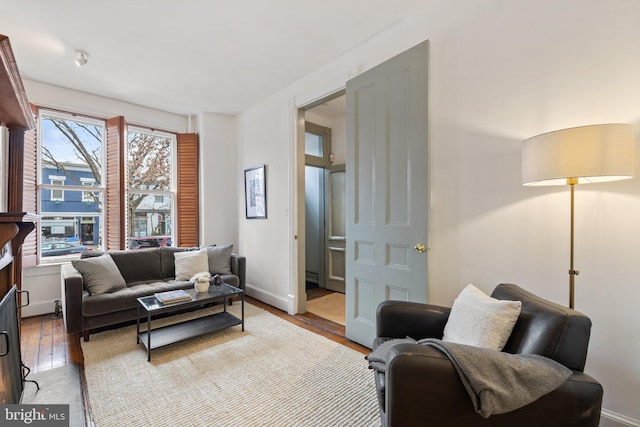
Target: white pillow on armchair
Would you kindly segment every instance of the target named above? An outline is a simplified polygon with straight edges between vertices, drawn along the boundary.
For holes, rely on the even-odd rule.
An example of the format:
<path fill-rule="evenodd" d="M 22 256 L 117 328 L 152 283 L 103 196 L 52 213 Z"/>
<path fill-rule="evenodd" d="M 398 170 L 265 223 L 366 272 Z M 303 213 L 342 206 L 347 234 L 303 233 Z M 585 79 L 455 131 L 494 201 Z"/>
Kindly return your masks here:
<path fill-rule="evenodd" d="M 487 295 L 475 286 L 470 284 L 465 287 L 454 301 L 449 318 L 444 329 L 443 341 L 456 343 L 492 349 L 500 351 L 505 345 L 509 338 L 521 311 L 522 302 L 518 301 L 498 300 Z"/>

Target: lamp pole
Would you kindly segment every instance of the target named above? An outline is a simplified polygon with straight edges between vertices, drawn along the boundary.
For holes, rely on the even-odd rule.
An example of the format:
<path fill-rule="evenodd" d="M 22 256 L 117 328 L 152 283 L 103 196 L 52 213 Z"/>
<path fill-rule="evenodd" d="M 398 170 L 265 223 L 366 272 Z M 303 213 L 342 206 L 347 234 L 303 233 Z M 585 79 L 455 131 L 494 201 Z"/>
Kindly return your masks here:
<path fill-rule="evenodd" d="M 570 258 L 569 281 L 569 306 L 572 310 L 574 307 L 574 298 L 575 278 L 579 273 L 579 271 L 574 269 L 574 187 L 578 182 L 578 178 L 567 178 L 567 183 L 570 187 Z"/>

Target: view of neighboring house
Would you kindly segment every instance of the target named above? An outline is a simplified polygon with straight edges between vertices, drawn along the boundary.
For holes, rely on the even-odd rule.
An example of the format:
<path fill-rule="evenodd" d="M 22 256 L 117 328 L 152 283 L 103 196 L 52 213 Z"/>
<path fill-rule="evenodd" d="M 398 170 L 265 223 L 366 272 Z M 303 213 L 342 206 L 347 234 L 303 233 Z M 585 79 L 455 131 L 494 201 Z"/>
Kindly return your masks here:
<path fill-rule="evenodd" d="M 95 187 L 99 186 L 90 169 L 82 164 L 61 163 L 58 168 L 51 164 L 46 164 L 42 169 L 42 183 L 57 187 L 42 189 L 40 193 L 42 210 L 42 243 L 63 241 L 80 243 L 88 246 L 101 247 L 103 230 L 102 207 L 100 192 L 93 190 L 80 190 L 73 188 L 63 188 L 72 186 Z M 172 232 L 171 209 L 171 198 L 161 194 L 157 195 L 143 195 L 134 210 L 134 216 L 132 226 L 133 233 L 128 237 L 170 236 Z"/>
<path fill-rule="evenodd" d="M 82 165 L 70 163 L 63 163 L 64 169 L 58 168 L 51 164 L 45 164 L 42 170 L 42 182 L 59 187 L 43 189 L 40 192 L 42 211 L 41 229 L 42 233 L 42 242 L 57 241 L 75 241 L 87 245 L 97 246 L 101 245 L 102 210 L 99 193 L 91 191 L 80 191 L 73 189 L 64 189 L 65 186 L 75 186 L 94 187 L 98 185 L 95 178 L 89 168 Z"/>

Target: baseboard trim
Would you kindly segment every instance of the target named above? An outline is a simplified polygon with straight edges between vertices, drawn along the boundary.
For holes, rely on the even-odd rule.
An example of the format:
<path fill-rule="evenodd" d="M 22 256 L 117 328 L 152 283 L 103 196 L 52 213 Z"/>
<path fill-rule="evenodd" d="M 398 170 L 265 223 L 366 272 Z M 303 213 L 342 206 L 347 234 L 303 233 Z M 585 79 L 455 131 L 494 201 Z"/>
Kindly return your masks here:
<path fill-rule="evenodd" d="M 28 306 L 26 306 L 21 309 L 21 313 L 22 317 L 32 317 L 51 313 L 52 314 L 54 313 L 55 305 L 55 301 L 45 301 L 36 303 L 31 302 Z"/>
<path fill-rule="evenodd" d="M 287 298 L 283 298 L 279 296 L 273 294 L 265 290 L 261 289 L 249 284 L 245 284 L 245 290 L 247 295 L 286 312 L 289 307 L 289 302 Z"/>
<path fill-rule="evenodd" d="M 601 415 L 601 421 L 600 425 L 603 427 L 640 427 L 640 421 L 625 416 L 602 408 Z"/>

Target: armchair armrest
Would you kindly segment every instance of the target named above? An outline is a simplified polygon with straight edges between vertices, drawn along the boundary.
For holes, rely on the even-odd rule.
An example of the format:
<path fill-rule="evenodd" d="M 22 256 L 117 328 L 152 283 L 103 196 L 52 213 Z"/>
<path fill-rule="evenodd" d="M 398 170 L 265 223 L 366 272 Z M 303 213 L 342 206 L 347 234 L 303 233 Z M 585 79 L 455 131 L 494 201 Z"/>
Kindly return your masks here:
<path fill-rule="evenodd" d="M 544 425 L 548 427 L 573 426 L 590 426 L 597 427 L 599 423 L 602 398 L 602 387 L 596 380 L 581 372 L 574 371 L 573 375 L 557 389 L 530 404 L 511 412 L 490 416 L 487 420 L 475 412 L 472 402 L 463 385 L 453 365 L 445 355 L 433 347 L 415 344 L 399 344 L 390 349 L 385 378 L 385 413 L 388 427 L 418 425 L 459 426 L 509 426 L 530 427 Z"/>
<path fill-rule="evenodd" d="M 68 333 L 77 332 L 82 330 L 82 299 L 84 287 L 82 274 L 69 263 L 61 265 L 61 280 L 62 304 L 64 323 Z"/>
<path fill-rule="evenodd" d="M 410 337 L 417 340 L 425 338 L 442 338 L 445 325 L 448 319 L 450 311 L 450 307 L 443 307 L 435 305 L 410 302 L 389 300 L 382 302 L 377 309 L 376 337 L 401 338 Z"/>
<path fill-rule="evenodd" d="M 230 267 L 232 274 L 238 276 L 239 280 L 239 288 L 245 291 L 246 269 L 246 258 L 238 254 L 231 254 Z"/>

